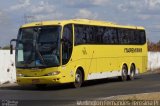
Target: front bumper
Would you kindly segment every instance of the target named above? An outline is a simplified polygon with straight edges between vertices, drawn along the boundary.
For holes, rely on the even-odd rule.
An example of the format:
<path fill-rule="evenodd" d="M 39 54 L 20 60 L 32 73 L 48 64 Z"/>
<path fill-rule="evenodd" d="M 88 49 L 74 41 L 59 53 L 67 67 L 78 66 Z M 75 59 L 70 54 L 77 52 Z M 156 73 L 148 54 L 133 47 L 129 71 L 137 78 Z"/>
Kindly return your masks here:
<path fill-rule="evenodd" d="M 17 77 L 17 83 L 20 85 L 29 85 L 34 84 L 32 85 L 41 84 L 57 84 L 64 83 L 60 80 L 62 79 L 57 77 L 51 76 L 44 76 L 40 77 Z"/>

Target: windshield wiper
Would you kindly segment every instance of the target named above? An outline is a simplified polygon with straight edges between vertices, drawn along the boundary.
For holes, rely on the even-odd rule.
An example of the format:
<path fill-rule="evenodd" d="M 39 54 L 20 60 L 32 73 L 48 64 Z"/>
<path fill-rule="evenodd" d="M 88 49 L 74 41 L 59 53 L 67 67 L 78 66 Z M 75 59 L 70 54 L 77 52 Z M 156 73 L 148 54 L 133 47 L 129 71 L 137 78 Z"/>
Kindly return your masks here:
<path fill-rule="evenodd" d="M 42 61 L 44 66 L 46 66 L 44 58 L 39 51 L 37 47 L 36 51 L 38 55 L 39 56 L 41 61 Z"/>
<path fill-rule="evenodd" d="M 44 66 L 45 68 L 46 66 L 44 58 L 39 51 L 39 48 L 37 44 L 37 39 L 39 34 L 41 30 L 41 28 L 35 28 L 34 30 L 36 38 L 36 41 L 34 42 L 34 46 L 37 53 L 41 61 Z M 37 68 L 37 65 L 36 66 Z"/>

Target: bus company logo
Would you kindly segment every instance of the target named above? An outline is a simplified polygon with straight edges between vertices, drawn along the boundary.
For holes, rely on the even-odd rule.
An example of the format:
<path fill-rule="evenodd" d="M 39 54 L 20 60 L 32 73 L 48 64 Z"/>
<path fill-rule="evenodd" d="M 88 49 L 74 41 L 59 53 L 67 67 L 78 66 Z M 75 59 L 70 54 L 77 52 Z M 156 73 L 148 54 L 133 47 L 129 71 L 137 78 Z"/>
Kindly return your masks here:
<path fill-rule="evenodd" d="M 142 52 L 142 48 L 124 48 L 124 52 L 127 53 L 141 53 Z"/>
<path fill-rule="evenodd" d="M 84 47 L 82 51 L 83 55 L 87 55 L 87 51 L 85 47 Z"/>

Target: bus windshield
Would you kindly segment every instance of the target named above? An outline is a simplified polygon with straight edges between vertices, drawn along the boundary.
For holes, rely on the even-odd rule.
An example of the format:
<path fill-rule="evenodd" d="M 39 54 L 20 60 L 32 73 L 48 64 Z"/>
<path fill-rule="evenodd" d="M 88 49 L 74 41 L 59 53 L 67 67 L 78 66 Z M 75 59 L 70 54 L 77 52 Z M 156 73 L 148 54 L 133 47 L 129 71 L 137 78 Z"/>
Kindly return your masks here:
<path fill-rule="evenodd" d="M 16 50 L 16 67 L 19 68 L 43 68 L 59 66 L 60 64 L 60 52 L 59 54 L 60 46 L 60 33 L 61 27 L 59 26 L 45 26 L 41 27 L 37 27 L 25 28 L 21 28 L 19 31 L 17 43 Z"/>

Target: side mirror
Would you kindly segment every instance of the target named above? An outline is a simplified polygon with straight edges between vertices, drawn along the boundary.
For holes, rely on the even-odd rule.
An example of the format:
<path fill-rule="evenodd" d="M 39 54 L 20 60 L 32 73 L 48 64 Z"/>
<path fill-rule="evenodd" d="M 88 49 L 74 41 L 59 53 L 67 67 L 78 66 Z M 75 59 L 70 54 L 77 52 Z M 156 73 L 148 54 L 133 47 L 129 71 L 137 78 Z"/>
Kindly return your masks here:
<path fill-rule="evenodd" d="M 13 47 L 12 42 L 14 42 L 12 41 L 17 42 L 17 39 L 12 39 L 10 42 L 10 54 L 13 54 Z"/>
<path fill-rule="evenodd" d="M 10 48 L 10 54 L 13 54 L 13 45 L 11 43 Z"/>

